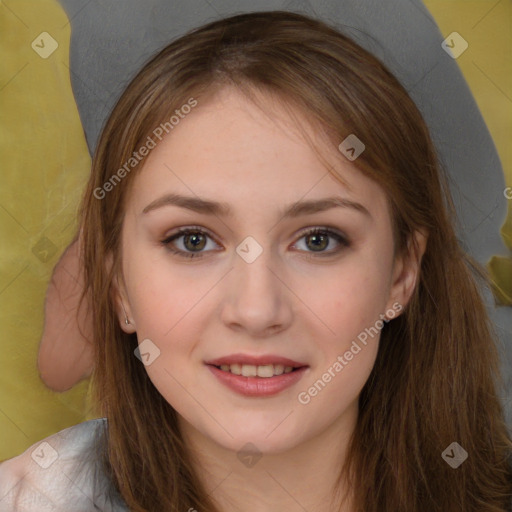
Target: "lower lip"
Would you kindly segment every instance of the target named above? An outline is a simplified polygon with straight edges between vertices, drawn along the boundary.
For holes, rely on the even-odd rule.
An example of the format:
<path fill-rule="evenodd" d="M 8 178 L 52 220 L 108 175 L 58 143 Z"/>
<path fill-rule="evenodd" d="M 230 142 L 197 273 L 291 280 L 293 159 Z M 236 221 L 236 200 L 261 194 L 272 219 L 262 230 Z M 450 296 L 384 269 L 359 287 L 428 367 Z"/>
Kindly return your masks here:
<path fill-rule="evenodd" d="M 207 365 L 209 369 L 221 382 L 232 390 L 244 396 L 263 397 L 275 395 L 292 386 L 302 378 L 308 367 L 303 367 L 289 373 L 275 376 L 269 378 L 255 377 L 246 377 L 221 370 L 212 365 Z"/>

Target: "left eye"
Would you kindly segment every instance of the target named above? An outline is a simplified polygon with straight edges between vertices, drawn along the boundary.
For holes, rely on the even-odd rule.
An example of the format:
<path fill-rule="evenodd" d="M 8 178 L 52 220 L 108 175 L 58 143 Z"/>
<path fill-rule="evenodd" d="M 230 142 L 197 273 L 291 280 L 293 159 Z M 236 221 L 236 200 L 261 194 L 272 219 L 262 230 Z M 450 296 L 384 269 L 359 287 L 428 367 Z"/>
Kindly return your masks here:
<path fill-rule="evenodd" d="M 345 236 L 326 227 L 324 228 L 314 228 L 302 233 L 300 239 L 307 239 L 306 246 L 312 248 L 314 253 L 319 253 L 318 256 L 328 256 L 338 252 L 344 247 L 348 247 L 349 243 Z M 324 250 L 330 245 L 330 240 L 335 240 L 338 245 L 337 248 L 328 251 Z"/>
<path fill-rule="evenodd" d="M 202 229 L 198 228 L 187 228 L 179 231 L 160 242 L 169 249 L 173 253 L 181 257 L 192 258 L 203 257 L 203 252 L 210 252 L 208 251 L 203 251 L 207 245 L 207 239 L 213 239 L 210 235 Z M 302 233 L 299 240 L 306 239 L 306 245 L 310 250 L 305 252 L 310 252 L 317 253 L 318 256 L 327 256 L 339 252 L 341 248 L 349 246 L 348 240 L 342 235 L 328 228 L 314 228 Z M 338 245 L 338 249 L 325 250 L 330 244 L 330 240 L 335 240 Z M 183 238 L 181 242 L 183 249 L 175 248 L 173 242 Z"/>
<path fill-rule="evenodd" d="M 166 246 L 171 252 L 180 256 L 191 258 L 198 257 L 203 257 L 198 252 L 204 249 L 206 245 L 206 239 L 211 238 L 210 235 L 201 229 L 197 228 L 188 228 L 181 230 L 162 241 L 162 244 Z M 172 243 L 173 241 L 183 238 L 183 242 L 182 243 L 185 249 L 175 249 Z M 187 252 L 189 250 L 193 251 L 191 253 Z"/>

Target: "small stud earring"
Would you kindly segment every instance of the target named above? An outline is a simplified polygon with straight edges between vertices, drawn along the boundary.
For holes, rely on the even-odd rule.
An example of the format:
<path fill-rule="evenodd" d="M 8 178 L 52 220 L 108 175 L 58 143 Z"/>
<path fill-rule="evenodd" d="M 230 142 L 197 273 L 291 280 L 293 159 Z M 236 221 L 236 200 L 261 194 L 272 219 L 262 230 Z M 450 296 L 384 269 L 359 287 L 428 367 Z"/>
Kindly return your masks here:
<path fill-rule="evenodd" d="M 121 305 L 124 313 L 125 319 L 125 324 L 127 325 L 131 324 L 130 323 L 127 316 L 123 303 L 121 301 Z"/>

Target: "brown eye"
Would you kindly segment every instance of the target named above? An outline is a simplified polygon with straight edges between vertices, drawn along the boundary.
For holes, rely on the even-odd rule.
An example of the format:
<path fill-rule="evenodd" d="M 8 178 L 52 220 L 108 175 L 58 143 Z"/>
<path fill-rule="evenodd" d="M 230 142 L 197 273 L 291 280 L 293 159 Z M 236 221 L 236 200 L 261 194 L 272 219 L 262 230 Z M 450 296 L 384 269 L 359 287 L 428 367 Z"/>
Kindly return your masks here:
<path fill-rule="evenodd" d="M 211 252 L 211 250 L 205 250 L 208 244 L 208 240 L 213 240 L 210 234 L 199 228 L 188 228 L 180 230 L 160 242 L 171 252 L 181 257 L 190 258 L 201 258 L 207 253 Z M 344 248 L 350 246 L 350 243 L 346 237 L 335 231 L 326 227 L 324 228 L 316 228 L 305 231 L 300 238 L 305 240 L 306 249 L 300 248 L 301 252 L 309 253 L 309 257 L 313 256 L 331 256 L 338 253 Z M 335 247 L 328 250 L 325 250 L 331 246 L 334 240 Z"/>
<path fill-rule="evenodd" d="M 302 233 L 300 240 L 304 239 L 306 249 L 302 249 L 300 250 L 310 254 L 308 256 L 313 255 L 310 253 L 316 253 L 317 256 L 329 256 L 337 253 L 350 244 L 347 238 L 339 233 L 329 228 L 325 227 L 326 228 L 316 228 L 308 230 Z M 327 250 L 326 249 L 332 245 L 334 239 L 334 248 Z"/>
<path fill-rule="evenodd" d="M 173 253 L 186 258 L 192 258 L 203 257 L 204 252 L 210 252 L 208 251 L 203 251 L 208 243 L 208 239 L 212 239 L 210 235 L 201 229 L 197 228 L 188 228 L 181 230 L 165 239 L 161 243 Z"/>
<path fill-rule="evenodd" d="M 183 236 L 185 248 L 192 251 L 197 250 L 201 250 L 205 247 L 206 243 L 206 237 L 201 233 L 195 233 L 189 234 Z"/>
<path fill-rule="evenodd" d="M 329 236 L 325 234 L 321 233 L 308 234 L 305 238 L 311 243 L 306 242 L 306 245 L 314 251 L 323 251 L 329 244 Z"/>

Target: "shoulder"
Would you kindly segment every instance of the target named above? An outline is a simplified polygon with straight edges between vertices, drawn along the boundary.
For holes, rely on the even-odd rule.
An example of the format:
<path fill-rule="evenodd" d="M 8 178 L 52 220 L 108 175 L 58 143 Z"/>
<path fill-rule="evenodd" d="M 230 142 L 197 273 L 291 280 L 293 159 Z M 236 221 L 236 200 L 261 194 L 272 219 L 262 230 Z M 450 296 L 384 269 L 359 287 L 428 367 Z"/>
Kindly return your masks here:
<path fill-rule="evenodd" d="M 98 509 L 115 512 L 126 511 L 111 485 L 109 479 L 105 477 L 102 467 L 102 448 L 107 425 L 106 419 L 102 418 L 84 422 L 54 434 L 33 445 L 21 454 L 0 464 L 0 512 L 31 511 L 46 512 L 60 509 L 69 510 L 93 511 Z"/>

